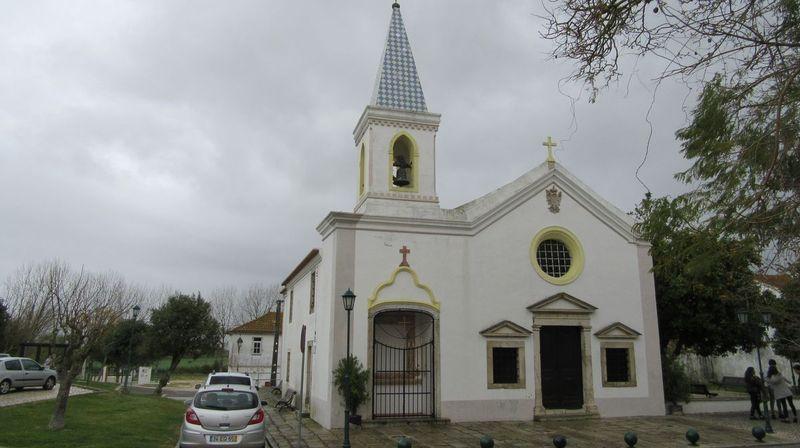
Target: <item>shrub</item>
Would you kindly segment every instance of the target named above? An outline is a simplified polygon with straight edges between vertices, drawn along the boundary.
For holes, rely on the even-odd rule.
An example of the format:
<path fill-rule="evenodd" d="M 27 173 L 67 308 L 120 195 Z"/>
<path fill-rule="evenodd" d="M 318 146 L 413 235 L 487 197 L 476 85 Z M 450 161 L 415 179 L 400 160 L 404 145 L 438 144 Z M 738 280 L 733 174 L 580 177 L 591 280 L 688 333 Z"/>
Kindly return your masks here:
<path fill-rule="evenodd" d="M 357 357 L 351 355 L 350 358 L 342 358 L 333 372 L 334 378 L 334 383 L 341 397 L 346 401 L 345 392 L 345 386 L 344 382 L 345 372 L 349 372 L 351 396 L 351 401 L 348 406 L 350 410 L 351 415 L 356 415 L 359 406 L 365 403 L 369 396 L 367 388 L 369 377 L 369 370 L 364 368 L 362 364 Z"/>
<path fill-rule="evenodd" d="M 672 403 L 683 402 L 687 402 L 690 400 L 691 384 L 683 365 L 675 358 L 668 356 L 662 356 L 662 373 L 663 379 L 665 400 Z"/>

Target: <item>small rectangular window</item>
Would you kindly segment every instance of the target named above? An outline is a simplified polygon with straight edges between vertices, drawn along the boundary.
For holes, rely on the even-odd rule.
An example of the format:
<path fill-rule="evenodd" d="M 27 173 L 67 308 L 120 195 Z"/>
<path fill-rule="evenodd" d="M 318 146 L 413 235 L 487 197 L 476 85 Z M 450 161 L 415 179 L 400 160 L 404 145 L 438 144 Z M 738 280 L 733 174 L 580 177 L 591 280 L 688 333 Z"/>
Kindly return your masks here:
<path fill-rule="evenodd" d="M 290 377 L 291 357 L 291 352 L 287 352 L 286 368 L 286 372 L 284 380 L 288 382 L 290 381 Z"/>
<path fill-rule="evenodd" d="M 493 363 L 493 384 L 516 384 L 519 382 L 518 359 L 519 350 L 515 347 L 492 347 Z"/>
<path fill-rule="evenodd" d="M 316 271 L 311 272 L 310 281 L 310 303 L 309 314 L 313 314 L 315 306 L 315 298 L 316 276 Z"/>
<path fill-rule="evenodd" d="M 625 383 L 630 381 L 629 362 L 629 350 L 626 348 L 606 348 L 606 378 L 607 382 L 616 383 Z"/>
<path fill-rule="evenodd" d="M 289 323 L 292 323 L 293 311 L 293 290 L 290 290 L 289 309 L 289 316 L 288 321 L 289 319 Z"/>
<path fill-rule="evenodd" d="M 260 355 L 261 353 L 262 338 L 260 337 L 254 337 L 253 339 L 253 343 L 252 354 L 255 355 Z"/>

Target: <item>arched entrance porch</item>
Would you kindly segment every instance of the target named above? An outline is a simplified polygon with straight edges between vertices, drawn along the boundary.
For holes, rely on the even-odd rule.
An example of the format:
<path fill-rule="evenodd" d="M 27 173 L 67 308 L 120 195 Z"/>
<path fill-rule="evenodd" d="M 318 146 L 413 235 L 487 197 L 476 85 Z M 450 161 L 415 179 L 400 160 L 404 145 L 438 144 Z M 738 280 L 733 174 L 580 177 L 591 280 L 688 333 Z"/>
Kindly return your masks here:
<path fill-rule="evenodd" d="M 438 346 L 438 314 L 423 307 L 410 306 L 401 308 L 379 308 L 370 313 L 370 351 L 368 364 L 371 372 L 372 419 L 407 418 L 435 418 L 438 407 L 438 381 L 439 375 Z"/>

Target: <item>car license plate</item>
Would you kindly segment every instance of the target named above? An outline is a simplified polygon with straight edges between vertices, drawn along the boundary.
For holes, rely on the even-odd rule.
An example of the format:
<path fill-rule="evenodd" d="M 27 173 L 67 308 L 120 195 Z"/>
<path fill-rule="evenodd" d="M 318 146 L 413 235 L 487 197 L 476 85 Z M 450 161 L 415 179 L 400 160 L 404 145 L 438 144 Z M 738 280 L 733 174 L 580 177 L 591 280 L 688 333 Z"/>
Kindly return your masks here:
<path fill-rule="evenodd" d="M 234 443 L 239 443 L 239 435 L 208 435 L 208 443 L 217 443 L 221 444 Z"/>

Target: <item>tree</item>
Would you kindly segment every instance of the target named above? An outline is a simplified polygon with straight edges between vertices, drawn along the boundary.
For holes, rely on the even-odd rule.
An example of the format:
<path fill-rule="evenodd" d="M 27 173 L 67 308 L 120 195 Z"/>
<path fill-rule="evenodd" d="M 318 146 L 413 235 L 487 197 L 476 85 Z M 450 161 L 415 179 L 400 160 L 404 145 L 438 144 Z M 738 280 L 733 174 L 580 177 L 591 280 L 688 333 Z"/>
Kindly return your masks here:
<path fill-rule="evenodd" d="M 749 301 L 754 308 L 764 303 L 756 285 L 752 268 L 760 260 L 751 241 L 719 237 L 718 232 L 700 225 L 698 209 L 682 199 L 670 200 L 666 198 L 651 199 L 649 194 L 636 209 L 637 231 L 651 243 L 662 356 L 673 359 L 688 349 L 701 356 L 720 355 L 742 348 L 749 350 L 759 343 L 759 336 L 763 330 L 756 319 L 750 319 L 749 325 L 740 325 L 736 312 L 746 308 Z"/>
<path fill-rule="evenodd" d="M 364 368 L 362 363 L 356 357 L 351 355 L 349 358 L 344 358 L 340 359 L 335 370 L 333 371 L 334 383 L 341 397 L 343 398 L 345 407 L 349 407 L 351 415 L 357 415 L 357 410 L 369 397 L 368 385 L 369 377 L 369 370 Z M 349 374 L 350 390 L 350 402 L 346 403 L 345 374 Z"/>
<path fill-rule="evenodd" d="M 48 427 L 54 430 L 63 428 L 69 395 L 73 380 L 79 374 L 83 364 L 105 335 L 122 316 L 131 309 L 131 304 L 139 295 L 135 289 L 128 287 L 118 274 L 94 274 L 84 270 L 74 271 L 65 263 L 56 261 L 44 264 L 38 287 L 45 290 L 53 311 L 53 323 L 62 334 L 67 346 L 61 353 L 57 353 L 55 360 L 60 381 L 55 408 Z"/>
<path fill-rule="evenodd" d="M 746 235 L 763 247 L 768 246 L 780 266 L 797 259 L 800 241 L 800 129 L 800 3 L 796 0 L 711 0 L 707 1 L 625 0 L 551 0 L 545 17 L 547 28 L 543 36 L 554 41 L 553 56 L 571 59 L 578 65 L 572 79 L 586 82 L 595 101 L 598 91 L 623 75 L 625 62 L 647 57 L 662 64 L 663 71 L 656 81 L 671 78 L 700 84 L 703 88 L 691 125 L 679 132 L 683 153 L 694 164 L 678 178 L 698 187 L 693 199 L 711 216 L 716 229 L 731 235 Z"/>
<path fill-rule="evenodd" d="M 0 298 L 0 351 L 5 345 L 6 335 L 8 323 L 10 319 L 8 311 L 4 301 Z"/>
<path fill-rule="evenodd" d="M 145 344 L 150 330 L 150 326 L 147 322 L 140 320 L 125 319 L 117 323 L 104 339 L 102 349 L 98 352 L 105 364 L 110 364 L 118 368 L 128 367 L 129 351 L 130 353 L 131 366 L 143 365 L 153 360 L 152 354 Z"/>
<path fill-rule="evenodd" d="M 169 369 L 161 374 L 155 393 L 159 395 L 182 359 L 187 356 L 196 357 L 211 352 L 220 347 L 221 343 L 220 323 L 212 316 L 211 305 L 199 296 L 178 294 L 171 297 L 163 305 L 151 311 L 151 330 L 149 336 L 149 345 L 155 357 L 167 356 L 171 359 Z"/>
<path fill-rule="evenodd" d="M 7 351 L 13 350 L 23 342 L 39 340 L 55 330 L 52 302 L 47 289 L 43 283 L 51 264 L 45 263 L 33 265 L 25 265 L 16 270 L 5 282 L 2 294 L 5 298 L 9 316 L 5 331 L 5 342 L 0 346 L 0 350 Z"/>
<path fill-rule="evenodd" d="M 776 353 L 794 361 L 800 360 L 800 263 L 796 263 L 790 271 L 790 280 L 782 290 L 782 296 L 774 300 L 774 308 L 773 326 L 775 330 L 772 343 Z"/>

